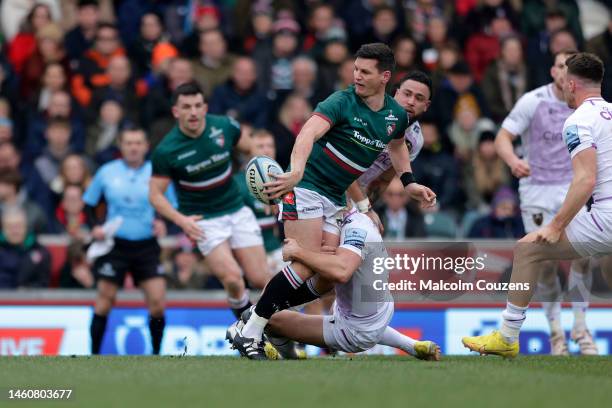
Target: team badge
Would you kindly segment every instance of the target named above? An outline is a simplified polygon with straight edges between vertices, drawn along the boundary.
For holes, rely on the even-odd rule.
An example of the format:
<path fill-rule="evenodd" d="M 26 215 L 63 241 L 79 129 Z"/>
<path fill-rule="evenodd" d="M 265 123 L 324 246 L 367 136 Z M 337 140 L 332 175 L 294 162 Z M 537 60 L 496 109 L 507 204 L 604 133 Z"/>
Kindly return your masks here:
<path fill-rule="evenodd" d="M 389 136 L 395 131 L 396 125 L 395 123 L 390 123 L 386 125 L 387 129 L 387 132 Z"/>
<path fill-rule="evenodd" d="M 284 196 L 282 201 L 283 201 L 284 204 L 293 205 L 295 205 L 295 196 L 293 192 L 289 192 Z"/>
<path fill-rule="evenodd" d="M 225 139 L 222 133 L 221 135 L 215 138 L 214 140 L 216 144 L 220 147 L 223 147 L 225 143 Z"/>
<path fill-rule="evenodd" d="M 543 215 L 542 213 L 538 213 L 532 215 L 533 222 L 538 226 L 541 226 L 543 222 Z"/>

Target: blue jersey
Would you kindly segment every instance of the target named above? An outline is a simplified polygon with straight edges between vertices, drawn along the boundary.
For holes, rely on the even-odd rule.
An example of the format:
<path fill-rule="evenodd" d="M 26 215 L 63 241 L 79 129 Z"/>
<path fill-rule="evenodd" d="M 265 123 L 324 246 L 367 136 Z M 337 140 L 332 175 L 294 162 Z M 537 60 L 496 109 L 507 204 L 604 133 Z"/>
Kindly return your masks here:
<path fill-rule="evenodd" d="M 107 205 L 107 213 L 106 218 L 109 220 L 121 216 L 124 220 L 115 236 L 119 238 L 133 241 L 153 238 L 153 223 L 155 211 L 148 199 L 149 189 L 149 182 L 152 172 L 151 161 L 146 161 L 139 169 L 129 168 L 122 159 L 117 159 L 102 166 L 95 175 L 92 182 L 83 195 L 84 203 L 95 208 L 103 195 Z M 169 200 L 174 206 L 176 202 L 171 185 L 166 193 Z"/>

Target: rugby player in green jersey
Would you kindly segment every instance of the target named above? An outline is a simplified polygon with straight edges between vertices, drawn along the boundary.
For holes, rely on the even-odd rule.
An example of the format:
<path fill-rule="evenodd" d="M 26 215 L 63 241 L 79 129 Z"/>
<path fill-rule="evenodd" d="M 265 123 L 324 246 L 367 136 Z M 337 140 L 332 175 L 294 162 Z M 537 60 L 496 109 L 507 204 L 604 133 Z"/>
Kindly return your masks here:
<path fill-rule="evenodd" d="M 172 112 L 178 124 L 168 133 L 154 151 L 152 158 L 153 174 L 150 181 L 149 200 L 159 213 L 179 226 L 198 246 L 208 267 L 222 283 L 228 295 L 228 302 L 236 316 L 251 305 L 242 275 L 242 270 L 253 287 L 263 288 L 270 276 L 268 271 L 260 228 L 251 209 L 245 205 L 238 186 L 232 177 L 231 151 L 235 148 L 247 154 L 250 149 L 250 139 L 248 135 L 241 136 L 240 125 L 230 117 L 207 114 L 207 106 L 201 89 L 197 83 L 191 82 L 180 86 L 174 91 Z M 163 194 L 172 180 L 177 190 L 179 210 L 175 210 Z"/>
<path fill-rule="evenodd" d="M 430 189 L 415 182 L 410 165 L 409 151 L 404 141 L 404 134 L 408 125 L 408 118 L 404 109 L 390 96 L 385 94 L 385 88 L 390 79 L 395 63 L 393 53 L 389 47 L 380 43 L 363 45 L 356 54 L 354 73 L 354 85 L 345 90 L 336 92 L 318 105 L 312 117 L 307 121 L 298 135 L 292 152 L 290 168 L 283 174 L 275 176 L 276 180 L 266 184 L 268 194 L 273 198 L 282 198 L 281 211 L 286 237 L 295 239 L 304 248 L 319 252 L 323 241 L 327 246 L 338 247 L 340 233 L 338 221 L 342 219 L 346 203 L 345 191 L 362 173 L 366 171 L 384 149 L 388 148 L 393 167 L 401 179 L 410 197 L 421 202 L 425 206 L 434 206 L 436 196 Z M 288 307 L 301 304 L 309 289 L 305 283 L 313 274 L 312 270 L 304 264 L 294 261 L 271 279 L 244 328 L 230 339 L 242 355 L 252 359 L 265 359 L 262 338 L 263 330 L 272 314 Z"/>

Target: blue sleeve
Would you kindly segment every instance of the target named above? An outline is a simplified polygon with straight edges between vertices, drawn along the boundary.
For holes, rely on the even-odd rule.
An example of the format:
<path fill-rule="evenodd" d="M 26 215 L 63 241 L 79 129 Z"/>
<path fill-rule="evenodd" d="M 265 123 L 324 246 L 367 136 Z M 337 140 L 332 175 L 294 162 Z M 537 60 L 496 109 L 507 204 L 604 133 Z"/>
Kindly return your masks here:
<path fill-rule="evenodd" d="M 169 183 L 167 190 L 166 188 L 165 196 L 172 206 L 174 209 L 178 208 L 178 200 L 175 187 L 173 182 Z"/>
<path fill-rule="evenodd" d="M 102 167 L 95 175 L 91 183 L 83 195 L 83 200 L 85 204 L 94 207 L 98 204 L 102 195 L 104 190 L 103 181 L 103 174 L 104 169 Z"/>

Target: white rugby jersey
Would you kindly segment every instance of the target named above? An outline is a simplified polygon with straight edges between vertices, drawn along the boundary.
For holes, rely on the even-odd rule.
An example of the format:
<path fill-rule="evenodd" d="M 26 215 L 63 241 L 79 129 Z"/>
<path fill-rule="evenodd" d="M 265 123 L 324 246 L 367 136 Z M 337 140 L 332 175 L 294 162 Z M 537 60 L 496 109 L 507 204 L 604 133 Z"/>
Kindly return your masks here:
<path fill-rule="evenodd" d="M 524 153 L 524 158 L 529 164 L 531 171 L 530 177 L 520 178 L 521 185 L 549 185 L 570 184 L 572 177 L 572 168 L 570 159 L 562 137 L 563 123 L 573 111 L 567 106 L 566 102 L 558 99 L 553 92 L 553 83 L 532 90 L 523 95 L 517 102 L 502 124 L 502 128 L 514 135 L 520 135 Z"/>
<path fill-rule="evenodd" d="M 363 188 L 367 187 L 370 183 L 379 177 L 383 173 L 392 167 L 391 159 L 387 148 L 379 154 L 379 155 L 369 168 L 358 178 L 359 185 Z M 423 137 L 420 124 L 416 121 L 410 125 L 405 132 L 404 139 L 410 151 L 410 160 L 413 161 L 417 157 L 423 146 Z"/>
<path fill-rule="evenodd" d="M 563 137 L 572 159 L 580 152 L 591 147 L 595 148 L 597 153 L 597 169 L 596 184 L 593 192 L 594 208 L 612 208 L 612 104 L 599 97 L 586 99 L 565 122 L 563 129 Z"/>

